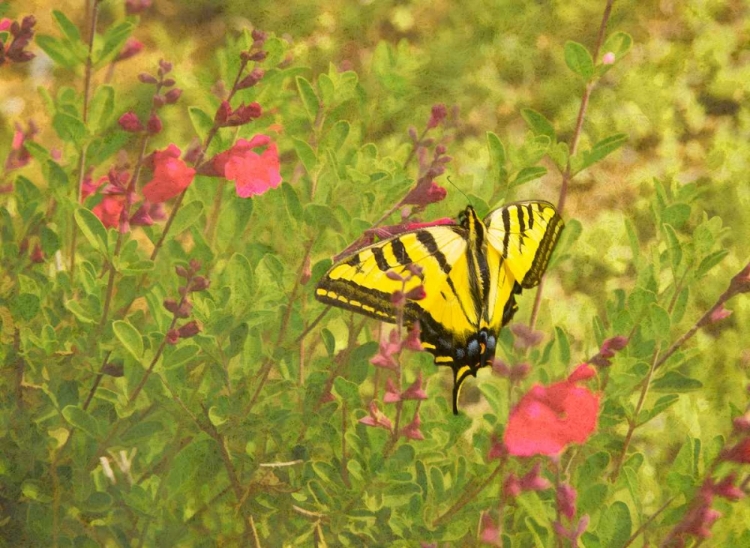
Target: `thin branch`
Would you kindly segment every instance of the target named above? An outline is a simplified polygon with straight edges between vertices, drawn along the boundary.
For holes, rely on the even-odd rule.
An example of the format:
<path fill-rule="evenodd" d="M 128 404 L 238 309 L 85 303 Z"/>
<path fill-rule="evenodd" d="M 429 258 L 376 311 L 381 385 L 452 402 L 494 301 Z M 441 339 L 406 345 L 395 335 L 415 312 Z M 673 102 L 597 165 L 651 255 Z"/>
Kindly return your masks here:
<path fill-rule="evenodd" d="M 676 497 L 674 496 L 670 498 L 653 514 L 634 532 L 628 540 L 621 548 L 626 548 L 631 545 L 664 510 L 674 501 Z"/>
<path fill-rule="evenodd" d="M 557 208 L 561 216 L 565 205 L 569 183 L 573 176 L 571 169 L 571 159 L 576 153 L 581 135 L 590 96 L 598 81 L 592 80 L 586 84 L 577 116 L 575 128 L 570 143 L 568 160 L 563 174 Z M 593 61 L 595 65 L 604 39 L 608 20 L 615 0 L 608 0 L 604 10 L 593 54 Z M 529 324 L 532 329 L 535 327 L 539 312 L 544 285 L 544 278 L 542 278 L 537 288 Z"/>
<path fill-rule="evenodd" d="M 436 527 L 440 524 L 454 515 L 459 511 L 484 489 L 485 489 L 504 468 L 505 461 L 503 460 L 498 465 L 492 473 L 487 478 L 474 488 L 464 493 L 457 502 L 452 505 L 448 510 L 433 521 L 432 526 Z"/>

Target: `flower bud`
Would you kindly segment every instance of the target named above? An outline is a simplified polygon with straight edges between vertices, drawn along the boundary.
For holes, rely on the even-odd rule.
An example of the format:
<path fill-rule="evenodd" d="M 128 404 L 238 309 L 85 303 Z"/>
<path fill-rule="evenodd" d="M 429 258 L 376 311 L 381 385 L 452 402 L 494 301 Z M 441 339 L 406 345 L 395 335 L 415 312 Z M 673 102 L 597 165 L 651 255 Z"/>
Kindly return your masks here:
<path fill-rule="evenodd" d="M 166 342 L 171 345 L 175 345 L 179 341 L 180 337 L 178 330 L 174 329 L 172 329 L 167 332 L 166 338 Z"/>
<path fill-rule="evenodd" d="M 177 102 L 182 94 L 182 90 L 179 88 L 174 88 L 170 90 L 165 94 L 165 100 L 167 104 L 173 104 Z"/>
<path fill-rule="evenodd" d="M 168 298 L 163 301 L 163 305 L 170 313 L 174 314 L 177 312 L 178 308 L 178 304 L 174 299 Z"/>
<path fill-rule="evenodd" d="M 153 76 L 149 74 L 145 73 L 141 73 L 138 77 L 139 81 L 145 84 L 150 84 L 154 85 L 158 83 L 158 80 Z"/>
<path fill-rule="evenodd" d="M 149 134 L 154 135 L 159 133 L 163 130 L 163 125 L 159 117 L 154 112 L 150 117 L 147 123 L 147 127 Z"/>
<path fill-rule="evenodd" d="M 197 276 L 191 280 L 190 287 L 190 292 L 198 292 L 206 290 L 210 285 L 209 280 L 205 277 L 201 276 Z"/>
<path fill-rule="evenodd" d="M 200 332 L 200 328 L 197 322 L 194 320 L 182 326 L 178 330 L 180 338 L 189 338 L 194 336 Z"/>
<path fill-rule="evenodd" d="M 144 130 L 144 126 L 140 121 L 138 117 L 134 112 L 130 111 L 125 113 L 119 118 L 118 122 L 121 128 L 126 131 L 133 133 L 140 132 Z"/>
<path fill-rule="evenodd" d="M 155 94 L 152 99 L 152 103 L 155 108 L 161 108 L 166 102 L 165 97 L 160 94 Z"/>

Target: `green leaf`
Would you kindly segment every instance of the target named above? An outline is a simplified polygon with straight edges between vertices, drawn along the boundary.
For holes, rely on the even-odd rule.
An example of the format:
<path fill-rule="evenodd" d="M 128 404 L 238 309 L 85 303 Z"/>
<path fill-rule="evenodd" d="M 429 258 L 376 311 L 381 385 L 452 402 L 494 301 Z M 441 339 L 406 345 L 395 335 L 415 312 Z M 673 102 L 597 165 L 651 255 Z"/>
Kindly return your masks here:
<path fill-rule="evenodd" d="M 35 39 L 36 44 L 56 63 L 62 67 L 69 69 L 73 68 L 81 62 L 72 52 L 69 46 L 65 44 L 60 40 L 48 35 L 38 35 Z"/>
<path fill-rule="evenodd" d="M 127 20 L 111 26 L 107 29 L 102 38 L 103 43 L 101 48 L 95 56 L 95 66 L 99 67 L 106 63 L 110 62 L 121 50 L 127 39 L 131 34 L 134 27 L 134 20 Z"/>
<path fill-rule="evenodd" d="M 200 348 L 197 344 L 183 342 L 177 347 L 172 346 L 173 350 L 169 352 L 165 351 L 164 360 L 163 364 L 166 369 L 170 369 L 178 366 L 193 358 L 199 352 Z"/>
<path fill-rule="evenodd" d="M 711 253 L 711 254 L 703 258 L 696 271 L 696 277 L 700 278 L 706 275 L 713 267 L 717 265 L 727 256 L 729 252 L 724 249 Z"/>
<path fill-rule="evenodd" d="M 643 410 L 640 414 L 637 420 L 637 425 L 641 426 L 657 416 L 679 400 L 679 396 L 675 394 L 670 394 L 662 397 L 657 400 L 652 408 L 648 410 Z"/>
<path fill-rule="evenodd" d="M 101 222 L 90 210 L 83 208 L 78 208 L 74 214 L 76 222 L 81 231 L 91 246 L 96 250 L 105 255 L 108 255 L 107 235 L 106 230 Z"/>
<path fill-rule="evenodd" d="M 333 392 L 345 402 L 350 409 L 355 409 L 361 406 L 361 399 L 359 393 L 359 385 L 350 381 L 343 377 L 339 376 L 334 379 L 333 386 Z"/>
<path fill-rule="evenodd" d="M 62 11 L 57 10 L 53 10 L 52 15 L 63 34 L 66 38 L 72 42 L 80 42 L 81 38 L 80 33 L 76 25 L 71 21 L 67 17 Z"/>
<path fill-rule="evenodd" d="M 13 316 L 16 320 L 21 319 L 28 322 L 29 321 L 36 317 L 40 309 L 40 298 L 36 295 L 29 293 L 20 293 L 11 300 L 10 309 Z"/>
<path fill-rule="evenodd" d="M 325 328 L 321 332 L 321 337 L 329 357 L 333 357 L 335 350 L 335 338 L 331 331 Z"/>
<path fill-rule="evenodd" d="M 566 366 L 570 364 L 571 354 L 570 348 L 570 344 L 568 338 L 566 334 L 562 328 L 555 326 L 556 338 L 558 342 L 558 349 L 561 363 Z"/>
<path fill-rule="evenodd" d="M 254 294 L 254 277 L 252 268 L 247 258 L 243 255 L 235 253 L 230 259 L 226 267 L 226 272 L 229 278 L 229 286 L 231 293 L 230 308 L 233 315 L 237 317 L 247 312 L 252 306 L 255 301 Z"/>
<path fill-rule="evenodd" d="M 592 56 L 582 44 L 572 41 L 567 41 L 564 47 L 564 55 L 566 64 L 570 70 L 582 77 L 584 81 L 588 81 L 594 73 L 594 64 Z"/>
<path fill-rule="evenodd" d="M 58 111 L 53 118 L 53 126 L 57 134 L 63 141 L 70 142 L 80 147 L 85 139 L 88 135 L 88 131 L 82 120 L 75 116 L 63 111 Z"/>
<path fill-rule="evenodd" d="M 109 125 L 114 109 L 115 92 L 113 86 L 102 85 L 97 87 L 89 107 L 89 126 L 93 134 L 99 133 Z"/>
<path fill-rule="evenodd" d="M 214 123 L 213 118 L 199 107 L 193 106 L 188 108 L 189 116 L 194 129 L 203 142 L 206 138 Z"/>
<path fill-rule="evenodd" d="M 631 47 L 633 41 L 631 36 L 627 33 L 619 31 L 614 33 L 607 38 L 600 51 L 605 54 L 610 52 L 615 54 L 615 62 L 619 60 L 627 54 Z"/>
<path fill-rule="evenodd" d="M 630 537 L 632 529 L 632 522 L 629 509 L 627 505 L 621 501 L 617 501 L 604 511 L 601 517 L 596 531 L 599 537 L 602 546 L 609 548 L 618 548 L 624 546 Z"/>
<path fill-rule="evenodd" d="M 665 232 L 667 243 L 667 249 L 670 259 L 673 276 L 677 279 L 679 267 L 682 261 L 682 248 L 676 233 L 672 226 L 666 223 L 663 227 Z"/>
<path fill-rule="evenodd" d="M 525 183 L 539 178 L 543 176 L 547 173 L 547 168 L 540 166 L 530 166 L 532 167 L 527 167 L 520 170 L 514 179 L 510 184 L 510 188 L 517 187 Z"/>
<path fill-rule="evenodd" d="M 326 227 L 330 227 L 339 231 L 342 229 L 331 208 L 326 205 L 310 203 L 304 207 L 304 222 L 311 227 L 318 229 L 322 229 Z"/>
<path fill-rule="evenodd" d="M 143 340 L 138 330 L 126 321 L 122 320 L 113 322 L 113 330 L 115 334 L 127 351 L 138 361 L 140 361 L 143 355 Z"/>
<path fill-rule="evenodd" d="M 69 424 L 94 438 L 99 438 L 99 425 L 96 419 L 91 414 L 77 406 L 69 405 L 62 410 L 62 415 Z"/>
<path fill-rule="evenodd" d="M 320 107 L 320 102 L 310 82 L 302 76 L 297 76 L 295 79 L 299 94 L 309 118 L 310 122 L 314 123 L 317 118 Z"/>
<path fill-rule="evenodd" d="M 555 163 L 558 168 L 563 171 L 568 163 L 570 156 L 568 144 L 564 142 L 559 142 L 552 146 L 548 152 L 548 154 Z"/>
<path fill-rule="evenodd" d="M 669 392 L 687 392 L 701 389 L 703 386 L 702 382 L 688 377 L 676 371 L 669 371 L 661 377 L 653 381 L 652 385 L 652 389 L 656 391 Z"/>
<path fill-rule="evenodd" d="M 619 148 L 628 141 L 628 134 L 620 133 L 608 137 L 598 142 L 589 150 L 582 152 L 581 164 L 577 167 L 576 172 L 579 172 L 588 167 L 601 160 Z"/>
<path fill-rule="evenodd" d="M 204 204 L 199 200 L 195 200 L 182 206 L 176 215 L 170 231 L 171 236 L 177 236 L 192 226 L 200 217 L 203 211 Z"/>
<path fill-rule="evenodd" d="M 297 221 L 301 221 L 304 213 L 302 205 L 297 193 L 296 189 L 289 184 L 285 182 L 282 185 L 282 194 L 283 192 L 286 208 L 289 216 Z"/>
<path fill-rule="evenodd" d="M 488 131 L 486 135 L 489 154 L 490 164 L 493 173 L 497 178 L 499 183 L 506 182 L 508 174 L 505 166 L 507 161 L 505 149 L 500 139 L 495 133 Z"/>
<path fill-rule="evenodd" d="M 312 176 L 317 166 L 317 162 L 318 162 L 316 154 L 312 147 L 305 141 L 296 138 L 292 138 L 294 148 L 300 160 L 303 164 L 308 174 Z"/>
<path fill-rule="evenodd" d="M 652 339 L 659 341 L 665 340 L 669 337 L 671 324 L 671 320 L 667 311 L 662 307 L 652 302 L 649 307 L 648 315 L 646 323 L 647 331 Z"/>
<path fill-rule="evenodd" d="M 47 256 L 52 256 L 56 251 L 60 249 L 60 239 L 57 233 L 45 225 L 40 228 L 40 244 L 42 249 Z"/>
<path fill-rule="evenodd" d="M 689 205 L 681 203 L 673 204 L 664 209 L 661 215 L 661 222 L 664 224 L 668 224 L 678 230 L 683 227 L 689 218 L 690 217 L 691 209 Z"/>
<path fill-rule="evenodd" d="M 532 131 L 537 135 L 544 135 L 549 137 L 551 143 L 556 142 L 556 136 L 554 128 L 551 122 L 542 114 L 532 109 L 522 109 L 521 114 L 523 118 Z"/>

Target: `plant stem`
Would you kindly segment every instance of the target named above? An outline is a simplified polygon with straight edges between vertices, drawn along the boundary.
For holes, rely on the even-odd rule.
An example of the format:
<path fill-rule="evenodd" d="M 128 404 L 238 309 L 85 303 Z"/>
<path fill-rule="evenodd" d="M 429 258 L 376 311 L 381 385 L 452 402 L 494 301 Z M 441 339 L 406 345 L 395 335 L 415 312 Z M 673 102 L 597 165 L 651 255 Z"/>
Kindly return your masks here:
<path fill-rule="evenodd" d="M 568 160 L 562 178 L 557 209 L 561 216 L 564 209 L 569 183 L 573 177 L 570 159 L 575 155 L 581 135 L 590 96 L 596 85 L 597 80 L 592 80 L 585 85 L 577 117 L 575 128 L 570 143 Z M 603 43 L 608 20 L 615 0 L 608 0 L 603 13 L 593 54 L 594 66 L 597 61 L 600 49 Z M 537 288 L 529 324 L 532 329 L 535 327 L 539 312 L 544 285 L 544 278 L 542 278 Z"/>
<path fill-rule="evenodd" d="M 626 548 L 632 544 L 636 540 L 640 534 L 644 532 L 648 526 L 652 523 L 654 519 L 660 515 L 674 500 L 676 498 L 674 496 L 670 498 L 653 514 L 634 532 L 628 540 L 621 548 Z"/>
<path fill-rule="evenodd" d="M 432 526 L 436 527 L 440 524 L 454 515 L 459 511 L 492 482 L 492 480 L 504 469 L 505 460 L 503 459 L 489 476 L 477 486 L 466 493 L 444 513 L 433 521 Z"/>
<path fill-rule="evenodd" d="M 622 450 L 620 454 L 611 479 L 613 483 L 617 480 L 626 456 L 628 448 L 635 430 L 639 425 L 638 420 L 650 387 L 650 383 L 654 374 L 659 354 L 658 346 L 652 358 L 652 363 L 644 383 L 633 415 L 629 421 L 628 431 L 624 440 Z"/>
<path fill-rule="evenodd" d="M 91 89 L 91 82 L 93 70 L 93 48 L 99 11 L 99 6 L 102 0 L 94 0 L 91 12 L 86 63 L 85 68 L 82 113 L 82 121 L 85 126 L 88 120 L 89 105 Z M 79 156 L 78 167 L 78 183 L 76 193 L 76 204 L 81 203 L 83 181 L 85 177 L 86 163 L 86 157 L 87 145 L 82 145 Z M 74 217 L 72 220 L 72 230 L 69 271 L 71 280 L 74 280 L 75 264 L 75 255 L 77 244 L 78 228 Z"/>

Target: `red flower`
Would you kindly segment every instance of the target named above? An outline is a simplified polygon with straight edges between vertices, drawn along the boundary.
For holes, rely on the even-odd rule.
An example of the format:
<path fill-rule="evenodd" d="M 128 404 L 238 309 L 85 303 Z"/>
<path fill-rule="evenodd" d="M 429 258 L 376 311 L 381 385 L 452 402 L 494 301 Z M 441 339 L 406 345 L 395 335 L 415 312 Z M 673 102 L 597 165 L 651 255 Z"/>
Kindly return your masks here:
<path fill-rule="evenodd" d="M 582 443 L 592 434 L 596 427 L 599 404 L 599 397 L 583 387 L 577 386 L 577 382 L 587 377 L 579 367 L 567 380 L 547 386 L 535 385 L 520 401 L 511 412 L 505 433 L 504 440 L 510 454 L 518 456 L 546 455 L 553 456 L 558 454 L 570 443 Z"/>
<path fill-rule="evenodd" d="M 104 195 L 102 201 L 93 208 L 92 211 L 100 220 L 106 228 L 117 228 L 119 224 L 122 210 L 124 206 L 124 197 L 120 195 Z"/>
<path fill-rule="evenodd" d="M 153 178 L 142 189 L 143 195 L 149 202 L 158 203 L 166 201 L 178 195 L 191 184 L 195 175 L 195 170 L 187 166 L 180 158 L 180 149 L 172 143 L 167 149 L 155 152 L 153 157 L 154 169 Z"/>
<path fill-rule="evenodd" d="M 750 438 L 745 438 L 729 449 L 723 451 L 722 457 L 725 460 L 742 464 L 750 464 Z"/>
<path fill-rule="evenodd" d="M 132 38 L 128 38 L 123 48 L 113 62 L 118 62 L 123 61 L 132 57 L 136 55 L 142 51 L 144 47 L 143 43 L 136 39 L 131 37 Z"/>
<path fill-rule="evenodd" d="M 267 135 L 257 135 L 249 141 L 242 139 L 238 140 L 232 148 L 215 156 L 213 160 L 213 166 L 219 175 L 223 176 L 227 179 L 235 181 L 237 195 L 243 198 L 262 194 L 270 188 L 278 187 L 282 179 L 279 172 L 280 167 L 277 147 Z M 253 150 L 266 145 L 266 150 L 259 154 Z"/>

